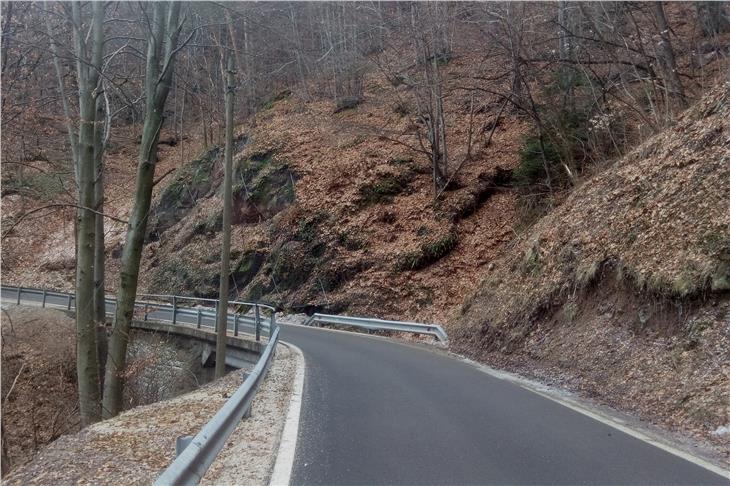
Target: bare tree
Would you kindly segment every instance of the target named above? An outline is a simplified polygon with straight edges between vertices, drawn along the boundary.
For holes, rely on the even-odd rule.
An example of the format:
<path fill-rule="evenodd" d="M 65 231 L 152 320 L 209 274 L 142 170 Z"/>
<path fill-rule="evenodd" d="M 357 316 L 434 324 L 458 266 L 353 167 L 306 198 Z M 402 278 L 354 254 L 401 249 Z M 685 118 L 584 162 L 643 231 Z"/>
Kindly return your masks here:
<path fill-rule="evenodd" d="M 669 96 L 677 100 L 682 108 L 687 107 L 687 102 L 676 64 L 674 52 L 670 39 L 670 29 L 665 14 L 662 1 L 652 2 L 652 8 L 659 32 L 659 39 L 656 45 L 656 52 L 658 61 L 663 74 L 666 86 Z"/>
<path fill-rule="evenodd" d="M 138 283 L 140 262 L 148 219 L 157 157 L 157 147 L 164 119 L 164 107 L 170 90 L 176 55 L 179 51 L 178 40 L 184 20 L 180 21 L 180 2 L 165 3 L 159 2 L 152 5 L 153 14 L 149 24 L 147 46 L 145 79 L 146 111 L 139 152 L 134 201 L 121 260 L 120 277 L 117 296 L 117 305 L 107 358 L 102 413 L 105 418 L 114 416 L 121 411 L 123 383 L 122 374 L 125 368 L 126 354 Z"/>
<path fill-rule="evenodd" d="M 76 169 L 78 192 L 78 206 L 76 224 L 77 259 L 76 268 L 76 319 L 77 341 L 77 365 L 79 405 L 82 424 L 86 425 L 100 420 L 100 396 L 98 351 L 96 344 L 96 324 L 94 312 L 94 275 L 95 213 L 88 208 L 93 208 L 95 200 L 95 179 L 96 167 L 95 140 L 96 108 L 104 45 L 104 3 L 92 3 L 92 22 L 90 43 L 86 38 L 83 26 L 80 2 L 73 2 L 71 6 L 71 18 L 75 42 L 79 107 L 79 130 Z"/>

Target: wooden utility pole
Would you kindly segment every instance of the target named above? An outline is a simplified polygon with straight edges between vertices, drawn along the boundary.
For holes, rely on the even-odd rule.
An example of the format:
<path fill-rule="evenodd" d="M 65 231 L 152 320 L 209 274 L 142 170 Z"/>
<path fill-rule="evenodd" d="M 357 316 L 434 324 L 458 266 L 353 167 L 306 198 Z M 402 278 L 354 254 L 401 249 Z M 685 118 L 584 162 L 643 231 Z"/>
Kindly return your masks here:
<path fill-rule="evenodd" d="M 232 211 L 232 176 L 233 166 L 232 162 L 234 121 L 235 64 L 233 54 L 229 52 L 226 73 L 225 110 L 225 120 L 226 124 L 224 166 L 224 182 L 222 236 L 221 261 L 219 296 L 219 305 L 217 317 L 216 362 L 215 374 L 216 378 L 222 377 L 225 373 L 226 338 L 227 334 L 227 316 L 230 267 L 230 250 Z"/>

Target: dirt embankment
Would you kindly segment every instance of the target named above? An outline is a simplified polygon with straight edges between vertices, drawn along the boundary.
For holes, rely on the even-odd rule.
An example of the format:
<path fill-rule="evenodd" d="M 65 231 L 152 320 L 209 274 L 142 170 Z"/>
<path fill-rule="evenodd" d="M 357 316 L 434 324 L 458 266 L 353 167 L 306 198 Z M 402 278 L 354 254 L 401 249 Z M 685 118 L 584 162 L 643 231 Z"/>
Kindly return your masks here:
<path fill-rule="evenodd" d="M 213 416 L 236 390 L 245 377 L 245 370 L 236 370 L 187 394 L 129 410 L 112 419 L 92 425 L 78 433 L 65 435 L 41 450 L 30 462 L 15 469 L 4 480 L 4 484 L 13 485 L 39 484 L 53 486 L 58 484 L 133 485 L 145 485 L 153 483 L 155 479 L 174 459 L 176 438 L 185 435 L 195 435 Z M 242 421 L 204 478 L 204 483 L 266 485 L 271 474 L 284 421 L 287 412 L 297 364 L 295 354 L 284 346 L 278 349 L 265 380 L 253 401 L 251 417 Z"/>
<path fill-rule="evenodd" d="M 643 144 L 602 173 L 583 183 L 564 203 L 532 227 L 485 275 L 477 290 L 454 319 L 451 336 L 456 349 L 470 356 L 564 385 L 665 426 L 711 442 L 730 463 L 730 303 L 730 213 L 726 202 L 730 189 L 730 81 L 717 87 L 683 115 L 676 125 Z"/>
<path fill-rule="evenodd" d="M 80 427 L 77 403 L 75 346 L 75 323 L 73 318 L 62 311 L 4 304 L 2 311 L 2 443 L 4 457 L 9 463 L 9 470 L 13 470 L 27 461 L 46 445 L 64 435 L 77 432 Z M 134 332 L 129 346 L 125 393 L 125 407 L 130 408 L 167 399 L 192 390 L 212 379 L 212 374 L 201 366 L 200 351 L 187 343 L 154 333 Z M 8 472 L 4 467 L 3 475 Z"/>

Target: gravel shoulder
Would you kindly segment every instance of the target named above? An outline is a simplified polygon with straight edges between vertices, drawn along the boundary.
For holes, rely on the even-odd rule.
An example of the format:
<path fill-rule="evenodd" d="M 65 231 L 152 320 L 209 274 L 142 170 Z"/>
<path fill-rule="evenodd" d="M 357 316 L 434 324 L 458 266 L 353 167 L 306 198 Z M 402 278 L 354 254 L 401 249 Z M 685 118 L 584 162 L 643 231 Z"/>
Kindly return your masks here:
<path fill-rule="evenodd" d="M 140 485 L 150 484 L 175 458 L 175 439 L 182 435 L 194 435 L 220 408 L 245 379 L 245 370 L 237 370 L 190 393 L 168 400 L 130 410 L 113 419 L 93 425 L 76 434 L 61 437 L 39 452 L 32 461 L 12 472 L 2 482 L 7 485 L 50 484 Z M 265 484 L 272 470 L 283 420 L 286 415 L 296 367 L 295 355 L 283 345 L 278 347 L 265 381 L 253 401 L 252 416 L 243 420 L 204 480 L 208 484 Z"/>
<path fill-rule="evenodd" d="M 297 366 L 297 358 L 295 353 L 285 345 L 278 345 L 276 353 L 276 357 L 261 388 L 257 394 L 253 403 L 251 417 L 242 421 L 229 439 L 228 443 L 201 481 L 201 485 L 242 484 L 250 486 L 267 485 L 275 464 L 280 439 L 289 407 L 290 398 L 292 394 Z"/>

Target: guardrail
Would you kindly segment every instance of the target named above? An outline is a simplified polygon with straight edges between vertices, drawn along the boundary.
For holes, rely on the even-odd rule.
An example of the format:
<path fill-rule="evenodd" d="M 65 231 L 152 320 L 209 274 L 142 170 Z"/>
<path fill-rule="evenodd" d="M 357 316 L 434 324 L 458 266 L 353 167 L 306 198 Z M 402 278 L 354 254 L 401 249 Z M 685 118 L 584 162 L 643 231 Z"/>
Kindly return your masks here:
<path fill-rule="evenodd" d="M 250 409 L 252 400 L 267 371 L 278 340 L 279 328 L 277 327 L 254 369 L 238 389 L 216 414 L 199 432 L 175 460 L 157 479 L 154 484 L 158 486 L 196 484 L 200 481 L 243 417 Z"/>
<path fill-rule="evenodd" d="M 135 302 L 135 316 L 145 321 L 151 319 L 164 322 L 194 324 L 197 328 L 206 327 L 215 328 L 218 314 L 218 299 L 156 294 L 138 294 L 138 298 Z M 229 330 L 233 330 L 234 336 L 238 336 L 242 329 L 249 330 L 260 342 L 261 330 L 265 331 L 269 337 L 276 326 L 276 308 L 270 305 L 256 302 L 229 301 L 229 309 L 234 308 L 236 312 L 229 312 L 227 318 Z M 23 300 L 35 303 L 41 303 L 42 307 L 62 308 L 70 311 L 75 309 L 75 296 L 69 293 L 23 287 L 1 286 L 3 297 L 14 299 L 18 305 Z M 113 315 L 116 309 L 116 298 L 106 297 L 106 315 Z"/>
<path fill-rule="evenodd" d="M 154 484 L 158 486 L 197 484 L 201 479 L 241 420 L 250 413 L 251 403 L 268 370 L 278 342 L 279 330 L 275 317 L 276 309 L 266 304 L 239 302 L 232 302 L 231 305 L 253 307 L 254 317 L 238 314 L 228 315 L 229 329 L 232 323 L 237 335 L 239 324 L 251 325 L 255 331 L 256 339 L 260 338 L 259 330 L 263 327 L 269 331 L 268 342 L 256 365 L 241 385 L 214 416 L 193 438 L 173 462 L 157 479 Z M 143 297 L 157 299 L 157 301 L 145 300 L 135 302 L 135 309 L 142 308 L 145 319 L 163 320 L 175 324 L 179 321 L 190 323 L 189 317 L 200 327 L 210 319 L 214 328 L 218 307 L 218 301 L 213 299 L 203 299 L 175 296 L 153 295 L 140 295 Z M 38 289 L 2 286 L 0 290 L 2 297 L 11 296 L 18 305 L 23 301 L 35 303 L 40 302 L 42 307 L 54 307 L 69 310 L 75 308 L 75 298 L 72 294 Z M 188 301 L 200 301 L 215 302 L 213 310 L 190 309 L 179 304 Z M 107 298 L 107 314 L 111 314 L 115 311 L 116 299 Z M 261 317 L 262 310 L 270 312 L 271 316 L 268 324 L 264 323 Z M 172 305 L 159 301 L 164 298 L 172 298 Z"/>
<path fill-rule="evenodd" d="M 439 341 L 444 343 L 448 341 L 448 337 L 445 331 L 440 325 L 378 319 L 374 318 L 368 318 L 333 315 L 315 313 L 304 323 L 309 326 L 322 323 L 340 326 L 348 326 L 371 330 L 382 330 L 432 335 Z"/>

